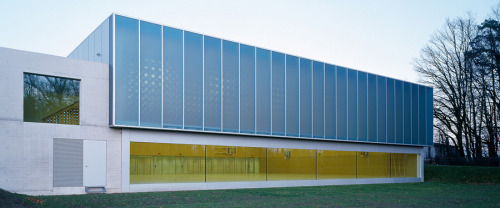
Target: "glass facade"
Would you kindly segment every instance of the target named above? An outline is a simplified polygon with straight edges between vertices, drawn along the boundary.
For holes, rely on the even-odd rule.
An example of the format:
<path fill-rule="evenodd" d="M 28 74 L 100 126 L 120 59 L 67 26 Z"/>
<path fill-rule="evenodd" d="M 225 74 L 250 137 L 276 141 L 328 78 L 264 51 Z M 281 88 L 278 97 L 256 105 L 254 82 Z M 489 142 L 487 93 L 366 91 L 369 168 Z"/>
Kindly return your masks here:
<path fill-rule="evenodd" d="M 28 122 L 49 123 L 58 124 L 79 125 L 80 116 L 79 99 L 80 80 L 41 75 L 24 73 L 24 122 Z"/>
<path fill-rule="evenodd" d="M 114 111 L 112 125 L 117 126 L 148 127 L 242 134 L 285 137 L 342 140 L 365 142 L 417 145 L 432 145 L 432 88 L 299 57 L 190 32 L 116 15 L 114 19 L 114 63 L 113 67 Z"/>
<path fill-rule="evenodd" d="M 251 147 L 231 146 L 199 145 L 157 143 L 130 142 L 130 184 L 164 183 L 216 182 L 239 181 L 264 181 L 297 180 L 353 179 L 360 178 L 414 178 L 418 176 L 417 161 L 418 154 L 371 152 L 341 151 L 306 149 Z"/>

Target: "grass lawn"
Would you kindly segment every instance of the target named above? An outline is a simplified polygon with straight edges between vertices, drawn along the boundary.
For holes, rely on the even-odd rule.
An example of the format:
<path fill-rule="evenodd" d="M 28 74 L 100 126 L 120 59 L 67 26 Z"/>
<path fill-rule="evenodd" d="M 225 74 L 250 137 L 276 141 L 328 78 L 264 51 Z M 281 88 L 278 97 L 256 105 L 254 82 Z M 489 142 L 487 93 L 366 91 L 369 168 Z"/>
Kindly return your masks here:
<path fill-rule="evenodd" d="M 40 196 L 34 197 L 7 193 L 13 199 L 24 202 L 21 206 L 48 207 L 500 207 L 500 179 L 500 168 L 454 167 L 434 166 L 426 166 L 426 180 L 430 182 L 418 183 L 390 184 L 356 185 L 334 186 L 255 189 L 221 190 L 209 191 L 189 191 L 145 193 L 73 195 L 67 196 Z M 479 176 L 473 173 L 486 171 L 489 176 Z M 3 207 L 1 202 L 4 198 L 0 192 L 0 207 Z M 461 171 L 468 175 L 460 175 Z M 450 177 L 442 177 L 443 173 Z"/>

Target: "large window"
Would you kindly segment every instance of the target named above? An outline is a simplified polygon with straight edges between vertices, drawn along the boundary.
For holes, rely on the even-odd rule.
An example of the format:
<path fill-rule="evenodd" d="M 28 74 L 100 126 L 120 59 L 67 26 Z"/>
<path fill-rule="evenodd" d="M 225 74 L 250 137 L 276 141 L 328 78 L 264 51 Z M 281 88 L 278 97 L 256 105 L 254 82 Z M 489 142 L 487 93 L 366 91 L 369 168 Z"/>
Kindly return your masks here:
<path fill-rule="evenodd" d="M 179 144 L 130 142 L 130 184 L 159 183 L 220 182 L 235 181 L 263 181 L 296 180 L 352 179 L 363 178 L 410 178 L 418 177 L 417 170 L 417 154 L 370 152 L 340 151 L 326 150 L 279 148 L 253 147 Z"/>
<path fill-rule="evenodd" d="M 31 122 L 62 124 L 79 125 L 79 80 L 49 76 L 24 73 L 24 122 Z"/>

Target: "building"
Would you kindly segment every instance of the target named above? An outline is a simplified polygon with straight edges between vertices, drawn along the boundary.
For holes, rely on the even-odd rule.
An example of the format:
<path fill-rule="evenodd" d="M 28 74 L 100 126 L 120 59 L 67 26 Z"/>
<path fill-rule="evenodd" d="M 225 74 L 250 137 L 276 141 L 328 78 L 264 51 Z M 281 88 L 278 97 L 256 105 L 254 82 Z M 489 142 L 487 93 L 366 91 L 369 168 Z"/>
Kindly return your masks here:
<path fill-rule="evenodd" d="M 85 39 L 67 58 L 10 49 L 0 48 L 0 95 L 0 139 L 3 143 L 0 153 L 0 188 L 24 194 L 80 194 L 88 192 L 135 192 L 301 186 L 413 182 L 423 182 L 424 147 L 432 145 L 432 88 L 296 56 L 113 14 Z"/>

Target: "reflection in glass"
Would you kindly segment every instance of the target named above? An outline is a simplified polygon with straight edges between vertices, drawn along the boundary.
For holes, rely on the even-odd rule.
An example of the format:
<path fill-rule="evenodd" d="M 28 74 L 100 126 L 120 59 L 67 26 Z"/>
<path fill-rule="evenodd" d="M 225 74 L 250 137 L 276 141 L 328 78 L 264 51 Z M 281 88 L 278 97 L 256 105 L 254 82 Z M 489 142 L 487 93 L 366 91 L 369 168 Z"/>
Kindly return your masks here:
<path fill-rule="evenodd" d="M 31 122 L 62 124 L 79 125 L 79 80 L 32 74 L 24 73 L 24 122 Z"/>
<path fill-rule="evenodd" d="M 236 181 L 266 181 L 266 148 L 250 147 L 222 146 L 207 146 L 206 171 L 207 169 L 207 182 Z"/>

